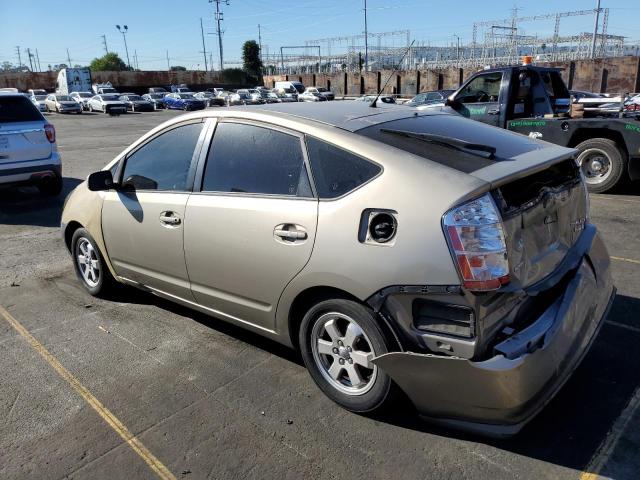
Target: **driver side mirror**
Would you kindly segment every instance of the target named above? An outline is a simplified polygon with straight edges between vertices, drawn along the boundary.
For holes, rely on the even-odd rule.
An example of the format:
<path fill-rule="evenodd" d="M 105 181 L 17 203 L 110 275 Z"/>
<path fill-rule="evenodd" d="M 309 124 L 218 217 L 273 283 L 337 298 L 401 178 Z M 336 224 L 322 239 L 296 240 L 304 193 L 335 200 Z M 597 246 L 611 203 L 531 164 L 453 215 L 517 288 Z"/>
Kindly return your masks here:
<path fill-rule="evenodd" d="M 461 102 L 455 98 L 455 94 L 451 94 L 445 101 L 445 106 L 448 106 L 454 109 L 458 109 L 462 106 Z"/>
<path fill-rule="evenodd" d="M 105 191 L 113 188 L 114 184 L 112 174 L 110 170 L 104 170 L 90 174 L 87 179 L 88 189 L 91 191 Z"/>

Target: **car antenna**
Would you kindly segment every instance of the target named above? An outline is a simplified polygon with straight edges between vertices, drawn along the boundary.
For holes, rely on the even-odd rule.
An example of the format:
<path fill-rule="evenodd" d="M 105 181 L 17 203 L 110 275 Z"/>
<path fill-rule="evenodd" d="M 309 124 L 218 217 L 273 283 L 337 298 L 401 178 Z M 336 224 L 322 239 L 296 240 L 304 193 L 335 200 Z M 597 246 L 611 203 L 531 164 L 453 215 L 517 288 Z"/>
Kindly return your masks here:
<path fill-rule="evenodd" d="M 392 72 L 389 76 L 386 81 L 382 87 L 378 92 L 375 99 L 371 102 L 370 107 L 375 108 L 377 107 L 377 101 L 382 93 L 386 87 L 389 81 L 396 72 L 397 72 L 405 57 L 415 42 L 415 38 L 409 46 Z"/>

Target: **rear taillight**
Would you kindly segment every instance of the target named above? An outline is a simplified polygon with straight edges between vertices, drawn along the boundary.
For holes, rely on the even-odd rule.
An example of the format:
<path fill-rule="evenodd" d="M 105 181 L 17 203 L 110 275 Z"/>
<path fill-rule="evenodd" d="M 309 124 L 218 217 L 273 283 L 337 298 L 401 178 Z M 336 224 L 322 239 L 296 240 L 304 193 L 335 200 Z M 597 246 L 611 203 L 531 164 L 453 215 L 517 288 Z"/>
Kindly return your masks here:
<path fill-rule="evenodd" d="M 44 128 L 45 132 L 47 138 L 50 143 L 55 143 L 56 136 L 55 133 L 55 129 L 53 125 L 51 124 L 45 124 Z"/>
<path fill-rule="evenodd" d="M 445 233 L 447 237 L 460 274 L 463 282 L 463 286 L 472 291 L 487 291 L 497 289 L 510 281 L 505 238 L 500 215 L 490 194 L 486 194 L 481 197 L 454 208 L 445 215 L 443 221 Z"/>

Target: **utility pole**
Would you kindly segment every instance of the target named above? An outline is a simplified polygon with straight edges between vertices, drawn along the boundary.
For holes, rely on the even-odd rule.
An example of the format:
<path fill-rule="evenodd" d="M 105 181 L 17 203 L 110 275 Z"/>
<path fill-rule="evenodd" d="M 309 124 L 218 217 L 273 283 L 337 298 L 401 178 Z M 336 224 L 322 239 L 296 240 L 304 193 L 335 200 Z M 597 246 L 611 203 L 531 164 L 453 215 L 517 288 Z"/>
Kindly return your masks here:
<path fill-rule="evenodd" d="M 127 59 L 127 63 L 129 70 L 131 70 L 131 66 L 129 58 L 128 49 L 126 39 L 126 34 L 128 31 L 128 27 L 127 25 L 123 25 L 123 29 L 121 29 L 120 25 L 115 25 L 118 30 L 123 36 L 125 47 Z"/>
<path fill-rule="evenodd" d="M 168 50 L 166 50 L 167 69 L 169 72 L 170 70 L 170 61 L 169 57 Z"/>
<path fill-rule="evenodd" d="M 368 69 L 368 34 L 367 13 L 367 0 L 364 0 L 364 25 L 365 31 L 364 29 L 365 45 L 365 58 L 364 63 L 365 71 L 369 70 Z"/>
<path fill-rule="evenodd" d="M 40 63 L 38 50 L 36 47 L 36 56 L 38 67 L 38 71 L 42 71 Z"/>
<path fill-rule="evenodd" d="M 105 51 L 106 55 L 107 54 L 109 53 L 106 39 L 106 35 L 104 34 L 102 35 L 101 35 Z"/>
<path fill-rule="evenodd" d="M 259 58 L 262 65 L 263 62 L 262 57 L 263 59 L 262 52 L 261 33 L 261 26 L 262 25 L 258 24 L 258 30 L 259 36 L 258 34 L 259 40 Z"/>
<path fill-rule="evenodd" d="M 205 42 L 203 26 L 203 20 L 201 16 L 200 19 L 201 29 L 201 33 L 203 48 L 203 52 L 205 68 L 205 71 L 208 71 L 207 59 Z"/>
<path fill-rule="evenodd" d="M 137 50 L 134 49 L 134 61 L 135 69 L 138 70 L 139 70 L 138 60 L 137 55 Z"/>
<path fill-rule="evenodd" d="M 69 50 L 67 47 L 66 52 L 67 52 L 68 66 L 70 68 L 72 67 L 71 62 L 70 53 L 69 55 Z"/>
<path fill-rule="evenodd" d="M 595 57 L 596 45 L 596 40 L 598 29 L 599 18 L 600 10 L 600 0 L 597 0 L 597 4 L 595 12 L 594 30 L 591 47 L 590 52 L 590 58 L 594 58 Z"/>
<path fill-rule="evenodd" d="M 220 70 L 224 70 L 223 51 L 222 36 L 221 23 L 223 19 L 223 14 L 220 10 L 220 3 L 224 2 L 225 5 L 229 5 L 229 0 L 209 0 L 210 3 L 215 2 L 216 6 L 216 10 L 215 17 L 217 24 L 217 31 L 219 47 L 220 65 Z"/>
<path fill-rule="evenodd" d="M 20 50 L 20 46 L 16 46 L 15 48 L 16 50 L 19 62 L 19 66 L 20 68 L 22 67 L 21 56 Z"/>
<path fill-rule="evenodd" d="M 460 41 L 460 37 L 458 35 L 454 34 L 453 33 L 454 38 L 455 36 L 457 40 L 456 47 L 456 66 L 459 66 Z"/>
<path fill-rule="evenodd" d="M 28 47 L 25 49 L 27 53 L 30 66 L 30 70 L 33 71 L 33 65 L 31 57 L 30 49 Z"/>

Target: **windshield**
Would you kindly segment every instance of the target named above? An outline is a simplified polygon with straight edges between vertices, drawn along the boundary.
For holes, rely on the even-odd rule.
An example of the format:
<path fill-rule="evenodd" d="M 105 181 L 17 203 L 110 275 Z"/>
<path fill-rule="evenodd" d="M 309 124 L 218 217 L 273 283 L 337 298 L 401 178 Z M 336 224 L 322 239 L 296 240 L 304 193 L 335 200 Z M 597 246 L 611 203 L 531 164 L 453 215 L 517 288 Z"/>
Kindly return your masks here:
<path fill-rule="evenodd" d="M 93 94 L 86 92 L 80 92 L 76 94 L 82 98 L 90 98 L 94 95 Z"/>
<path fill-rule="evenodd" d="M 119 100 L 119 97 L 116 95 L 102 95 L 99 97 L 103 100 L 110 101 L 115 101 Z"/>
<path fill-rule="evenodd" d="M 293 84 L 293 86 L 299 93 L 303 93 L 305 89 L 305 87 L 300 83 L 295 83 L 297 84 Z"/>
<path fill-rule="evenodd" d="M 129 95 L 128 98 L 131 101 L 139 101 L 143 100 L 140 96 L 136 95 Z"/>
<path fill-rule="evenodd" d="M 47 96 L 48 95 L 35 95 L 35 99 L 39 101 L 45 100 Z"/>
<path fill-rule="evenodd" d="M 183 99 L 190 99 L 194 98 L 192 93 L 178 93 L 179 97 Z"/>
<path fill-rule="evenodd" d="M 249 98 L 249 95 L 246 93 L 238 93 L 238 95 L 241 99 L 245 99 Z"/>
<path fill-rule="evenodd" d="M 74 100 L 70 97 L 66 95 L 58 95 L 57 97 L 56 95 L 56 100 L 59 101 L 72 101 Z"/>
<path fill-rule="evenodd" d="M 101 89 L 103 93 L 117 93 L 117 90 L 113 88 L 103 88 Z"/>
<path fill-rule="evenodd" d="M 316 91 L 321 92 L 327 92 L 328 90 L 326 88 L 320 87 L 316 89 L 318 90 Z"/>
<path fill-rule="evenodd" d="M 163 98 L 163 94 L 155 93 L 151 94 L 149 94 L 149 97 L 153 99 L 159 99 Z"/>

